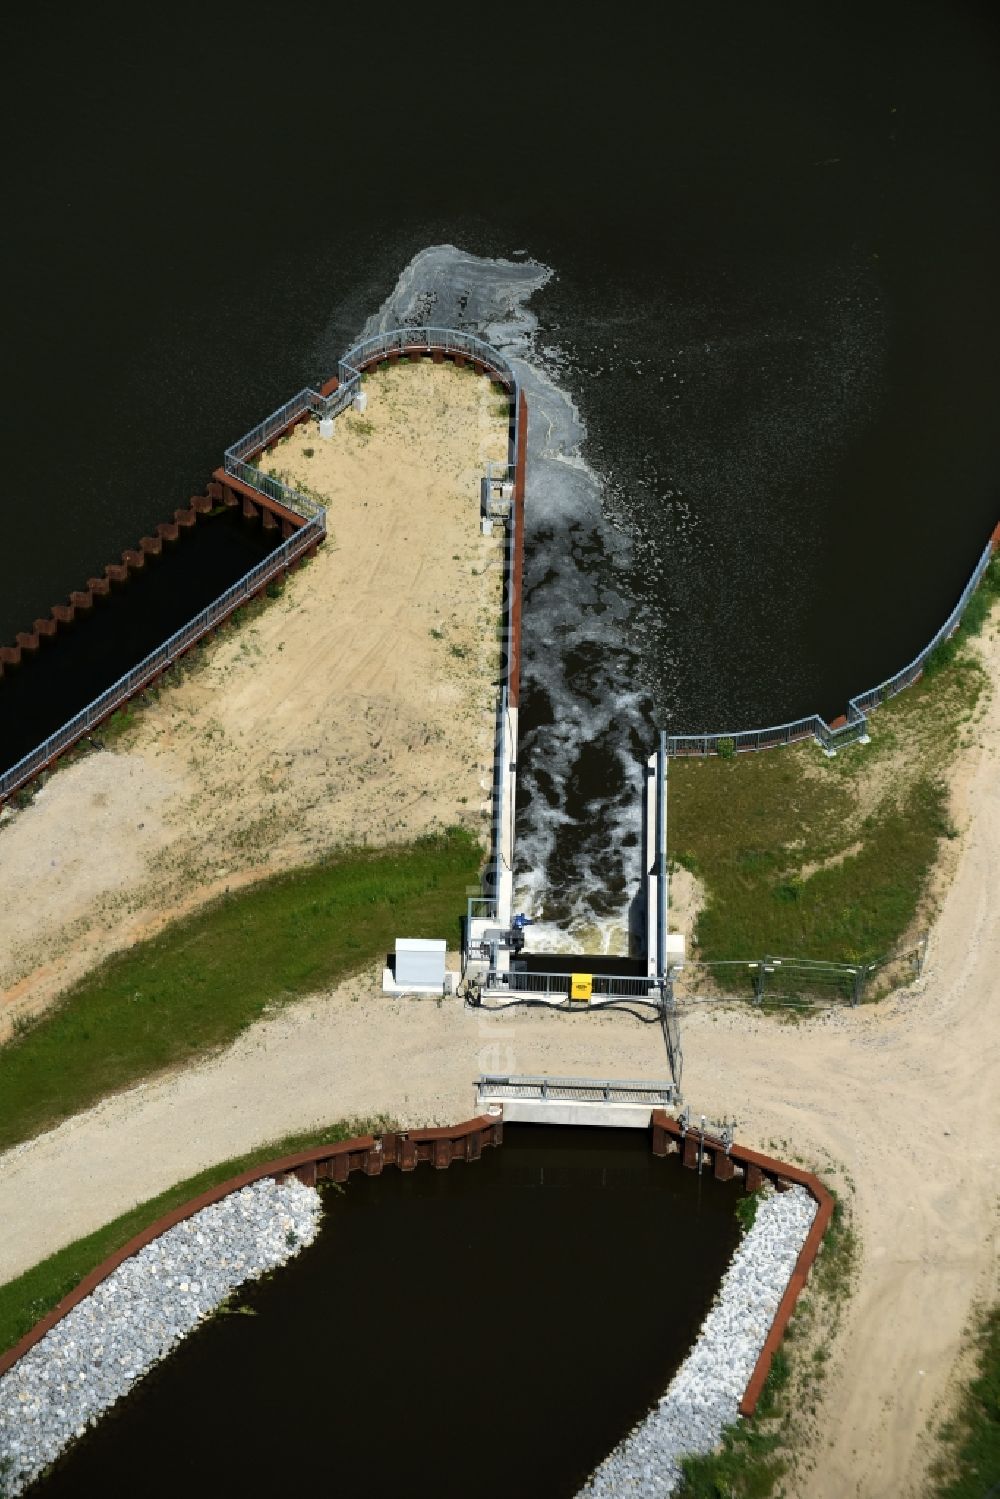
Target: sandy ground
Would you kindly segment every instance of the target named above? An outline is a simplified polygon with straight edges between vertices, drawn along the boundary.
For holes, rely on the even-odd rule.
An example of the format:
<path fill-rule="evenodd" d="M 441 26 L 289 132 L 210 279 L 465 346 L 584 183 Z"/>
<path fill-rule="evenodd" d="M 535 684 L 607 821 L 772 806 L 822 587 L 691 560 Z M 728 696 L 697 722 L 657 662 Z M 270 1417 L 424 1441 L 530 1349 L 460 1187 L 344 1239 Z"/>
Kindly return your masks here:
<path fill-rule="evenodd" d="M 0 1040 L 17 1015 L 37 1010 L 95 961 L 229 885 L 308 860 L 324 849 L 350 841 L 380 844 L 462 821 L 481 832 L 491 762 L 502 560 L 500 542 L 479 535 L 479 480 L 488 459 L 506 461 L 507 429 L 496 388 L 481 377 L 425 362 L 372 376 L 366 416 L 342 416 L 330 443 L 311 424 L 277 447 L 270 464 L 327 501 L 330 536 L 313 561 L 291 577 L 283 597 L 212 644 L 207 659 L 142 713 L 137 727 L 106 751 L 60 769 L 27 810 L 0 819 Z"/>
<path fill-rule="evenodd" d="M 183 1074 L 139 1086 L 0 1157 L 0 1284 L 60 1245 L 90 1231 L 133 1204 L 215 1162 L 272 1139 L 348 1116 L 384 1113 L 410 1125 L 458 1122 L 475 1114 L 475 1080 L 481 1071 L 621 1075 L 647 1077 L 669 1076 L 658 1026 L 622 1017 L 545 1015 L 535 1011 L 497 1015 L 464 1008 L 462 1000 L 401 1000 L 382 997 L 367 976 L 345 984 L 326 996 L 291 1007 L 269 1022 L 252 1027 L 231 1049 Z M 57 1174 L 40 1190 L 47 1161 Z"/>

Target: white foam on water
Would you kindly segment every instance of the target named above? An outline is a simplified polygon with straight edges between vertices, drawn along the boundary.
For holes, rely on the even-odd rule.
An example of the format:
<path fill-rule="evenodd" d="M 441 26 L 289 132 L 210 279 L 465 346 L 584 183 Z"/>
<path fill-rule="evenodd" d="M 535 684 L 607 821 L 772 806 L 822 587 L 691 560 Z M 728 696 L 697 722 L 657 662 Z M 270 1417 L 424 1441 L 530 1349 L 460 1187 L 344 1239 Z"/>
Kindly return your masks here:
<path fill-rule="evenodd" d="M 523 803 L 518 818 L 516 907 L 542 917 L 531 933 L 531 949 L 626 951 L 629 904 L 639 881 L 642 761 L 651 744 L 647 697 L 638 685 L 642 643 L 635 638 L 635 604 L 629 595 L 630 538 L 606 519 L 601 480 L 582 456 L 587 431 L 573 398 L 559 382 L 562 351 L 548 342 L 540 346 L 538 318 L 527 303 L 555 274 L 539 261 L 480 258 L 450 246 L 433 246 L 415 256 L 378 312 L 367 319 L 361 337 L 419 323 L 464 329 L 484 338 L 512 362 L 529 410 L 521 735 L 518 760 Z"/>

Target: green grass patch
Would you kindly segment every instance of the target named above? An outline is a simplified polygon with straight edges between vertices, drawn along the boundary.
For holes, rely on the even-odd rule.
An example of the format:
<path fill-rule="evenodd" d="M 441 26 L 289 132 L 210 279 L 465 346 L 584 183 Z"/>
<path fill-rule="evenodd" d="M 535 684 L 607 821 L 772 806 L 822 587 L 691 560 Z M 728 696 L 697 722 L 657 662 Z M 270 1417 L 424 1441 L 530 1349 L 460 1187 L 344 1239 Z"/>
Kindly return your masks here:
<path fill-rule="evenodd" d="M 673 760 L 670 771 L 669 855 L 705 884 L 706 898 L 695 929 L 697 955 L 703 962 L 758 958 L 765 954 L 809 957 L 848 963 L 884 957 L 915 929 L 942 838 L 955 836 L 948 817 L 947 774 L 969 724 L 973 724 L 988 679 L 968 639 L 982 628 L 1000 591 L 1000 571 L 995 560 L 967 609 L 962 631 L 948 643 L 947 669 L 934 670 L 870 716 L 870 745 L 852 745 L 828 761 L 812 743 L 756 753 Z"/>
<path fill-rule="evenodd" d="M 727 764 L 710 760 L 681 767 L 683 779 L 670 807 L 674 838 L 685 849 L 679 856 L 705 881 L 710 897 L 696 927 L 699 952 L 706 961 L 752 957 L 768 952 L 848 962 L 883 955 L 896 944 L 913 919 L 941 837 L 948 831 L 945 790 L 939 781 L 922 780 L 909 787 L 903 803 L 867 820 L 854 834 L 851 800 L 843 786 L 802 776 L 799 756 L 775 750 L 771 759 L 762 754 Z M 837 859 L 803 878 L 803 865 Z M 844 850 L 856 841 L 861 845 L 855 853 Z"/>
<path fill-rule="evenodd" d="M 754 1417 L 727 1428 L 723 1434 L 721 1450 L 708 1455 L 681 1459 L 683 1478 L 675 1493 L 678 1499 L 769 1499 L 778 1480 L 788 1469 L 781 1452 L 781 1416 L 790 1373 L 788 1356 L 780 1348 L 776 1353 Z"/>
<path fill-rule="evenodd" d="M 735 1209 L 735 1215 L 740 1223 L 744 1234 L 748 1233 L 755 1222 L 761 1199 L 761 1189 L 747 1193 L 738 1199 Z"/>
<path fill-rule="evenodd" d="M 137 1206 L 95 1232 L 67 1246 L 4 1285 L 0 1285 L 0 1352 L 10 1348 L 100 1263 L 160 1217 L 208 1189 L 239 1174 L 253 1166 L 304 1149 L 365 1134 L 383 1132 L 394 1127 L 392 1120 L 379 1118 L 339 1120 L 322 1131 L 291 1135 L 265 1144 L 242 1156 L 218 1163 Z"/>
<path fill-rule="evenodd" d="M 481 854 L 470 833 L 457 829 L 407 845 L 378 851 L 356 850 L 222 897 L 148 941 L 108 960 L 67 994 L 59 1006 L 0 1051 L 0 1150 L 34 1135 L 113 1092 L 228 1043 L 267 1009 L 326 987 L 368 963 L 389 948 L 396 935 L 447 937 L 455 943 L 467 885 L 477 878 Z"/>
<path fill-rule="evenodd" d="M 932 1470 L 934 1499 L 977 1499 L 1000 1490 L 1000 1304 L 984 1314 L 975 1334 L 975 1352 L 976 1372 L 964 1391 L 956 1417 L 945 1425 L 940 1433 L 945 1449 Z"/>
<path fill-rule="evenodd" d="M 137 710 L 133 703 L 128 703 L 113 713 L 97 731 L 97 736 L 106 747 L 113 744 L 132 728 L 136 723 L 138 716 Z"/>

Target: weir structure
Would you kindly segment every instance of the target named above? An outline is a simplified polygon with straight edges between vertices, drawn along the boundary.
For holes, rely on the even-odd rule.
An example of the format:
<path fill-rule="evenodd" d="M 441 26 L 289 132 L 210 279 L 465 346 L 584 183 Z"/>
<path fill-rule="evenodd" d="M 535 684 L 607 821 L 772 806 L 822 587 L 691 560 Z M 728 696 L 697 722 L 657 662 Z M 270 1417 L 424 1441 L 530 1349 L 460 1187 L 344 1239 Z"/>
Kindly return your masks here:
<path fill-rule="evenodd" d="M 632 1007 L 655 1009 L 661 1021 L 675 1095 L 680 1098 L 683 1064 L 674 983 L 685 962 L 684 938 L 669 931 L 667 846 L 666 842 L 668 765 L 671 756 L 743 753 L 813 738 L 827 756 L 849 743 L 868 743 L 868 714 L 919 678 L 930 656 L 958 629 L 967 606 L 1000 546 L 1000 523 L 994 529 L 956 605 L 926 647 L 908 665 L 881 684 L 851 699 L 847 714 L 828 725 L 816 715 L 771 728 L 677 737 L 660 732 L 658 749 L 647 761 L 643 801 L 644 833 L 645 956 L 637 972 L 634 964 L 621 959 L 616 972 L 589 956 L 568 957 L 556 968 L 526 954 L 522 919 L 513 916 L 511 864 L 514 842 L 512 815 L 495 827 L 496 896 L 470 901 L 465 944 L 465 974 L 472 1002 L 489 1008 L 545 1004 L 558 1009 Z M 513 809 L 516 765 L 516 720 L 514 737 L 498 729 L 494 774 L 494 804 Z M 853 1003 L 859 1002 L 868 968 L 852 964 Z M 798 968 L 833 968 L 795 959 Z M 760 965 L 761 993 L 768 962 Z"/>
<path fill-rule="evenodd" d="M 663 1029 L 671 1077 L 655 1081 L 484 1075 L 477 1084 L 477 1117 L 453 1129 L 407 1131 L 316 1148 L 251 1170 L 168 1214 L 103 1263 L 0 1360 L 0 1375 L 123 1260 L 177 1222 L 261 1176 L 342 1182 L 355 1170 L 377 1175 L 390 1163 L 405 1171 L 424 1161 L 441 1170 L 455 1160 L 475 1161 L 486 1147 L 500 1145 L 504 1121 L 626 1127 L 646 1130 L 655 1155 L 678 1154 L 681 1166 L 701 1171 L 707 1165 L 720 1180 L 741 1177 L 748 1191 L 769 1179 L 779 1188 L 798 1180 L 812 1192 L 821 1207 L 740 1408 L 752 1413 L 774 1352 L 832 1213 L 832 1201 L 816 1177 L 733 1144 L 732 1130 L 691 1129 L 689 1114 L 671 1117 L 681 1100 L 682 1055 L 673 992 L 674 976 L 684 964 L 683 941 L 669 934 L 669 893 L 666 832 L 669 755 L 690 752 L 664 734 L 647 762 L 644 789 L 645 957 L 627 973 L 545 972 L 529 969 L 520 957 L 523 946 L 515 921 L 513 880 L 520 682 L 527 406 L 513 367 L 501 353 L 470 335 L 446 329 L 404 328 L 365 339 L 340 360 L 337 374 L 317 390 L 307 386 L 227 450 L 204 500 L 236 507 L 282 531 L 282 544 L 266 561 L 0 780 L 0 803 L 159 675 L 237 607 L 325 539 L 326 525 L 323 506 L 259 467 L 260 456 L 302 422 L 331 420 L 358 399 L 363 372 L 382 363 L 448 359 L 490 377 L 509 397 L 508 463 L 485 474 L 480 497 L 484 521 L 504 524 L 504 585 L 491 795 L 491 840 L 481 891 L 468 899 L 464 936 L 465 973 L 477 1002 L 494 1008 L 526 1002 L 563 1008 L 645 1007 L 655 1012 Z M 702 736 L 702 753 L 708 753 L 711 736 Z"/>

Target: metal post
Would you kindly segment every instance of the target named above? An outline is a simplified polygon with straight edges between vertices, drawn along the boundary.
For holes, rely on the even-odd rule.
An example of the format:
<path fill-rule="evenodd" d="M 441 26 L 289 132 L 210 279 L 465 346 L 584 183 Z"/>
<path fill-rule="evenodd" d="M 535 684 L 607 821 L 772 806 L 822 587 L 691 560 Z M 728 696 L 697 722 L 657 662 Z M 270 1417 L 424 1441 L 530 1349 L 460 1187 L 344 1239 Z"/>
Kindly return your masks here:
<path fill-rule="evenodd" d="M 657 953 L 658 976 L 663 983 L 666 979 L 667 969 L 666 942 L 668 911 L 667 826 L 667 732 L 660 730 L 657 763 L 658 784 L 657 789 L 657 880 L 658 914 Z"/>
<path fill-rule="evenodd" d="M 756 965 L 756 972 L 754 977 L 755 1003 L 761 1004 L 763 1000 L 766 980 L 766 960 L 760 960 Z"/>

